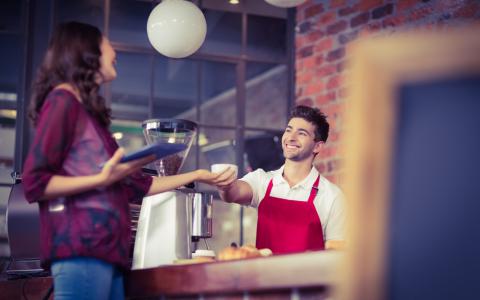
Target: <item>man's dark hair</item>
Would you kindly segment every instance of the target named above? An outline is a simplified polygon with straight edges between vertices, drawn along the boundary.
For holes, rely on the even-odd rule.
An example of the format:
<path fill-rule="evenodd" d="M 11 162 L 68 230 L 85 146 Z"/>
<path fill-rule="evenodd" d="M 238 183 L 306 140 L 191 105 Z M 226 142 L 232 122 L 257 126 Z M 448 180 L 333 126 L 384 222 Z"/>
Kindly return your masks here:
<path fill-rule="evenodd" d="M 314 108 L 300 105 L 295 107 L 291 110 L 289 120 L 293 118 L 301 118 L 311 123 L 315 126 L 315 142 L 321 141 L 326 142 L 329 132 L 329 123 L 327 122 L 325 114 L 321 112 L 318 108 Z"/>

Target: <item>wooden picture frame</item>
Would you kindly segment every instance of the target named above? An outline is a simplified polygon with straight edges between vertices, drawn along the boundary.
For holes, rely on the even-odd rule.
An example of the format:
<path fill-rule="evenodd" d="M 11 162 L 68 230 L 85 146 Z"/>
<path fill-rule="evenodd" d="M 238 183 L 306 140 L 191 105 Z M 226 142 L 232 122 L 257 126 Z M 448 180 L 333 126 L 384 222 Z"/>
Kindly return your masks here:
<path fill-rule="evenodd" d="M 426 82 L 464 76 L 480 76 L 480 27 L 473 26 L 469 28 L 445 30 L 440 32 L 420 31 L 405 33 L 396 33 L 387 37 L 371 37 L 359 41 L 350 48 L 351 62 L 348 85 L 350 94 L 347 104 L 345 139 L 345 160 L 346 172 L 345 191 L 349 204 L 349 235 L 349 249 L 342 271 L 342 277 L 338 291 L 340 299 L 366 299 L 370 300 L 389 299 L 389 266 L 388 257 L 390 250 L 389 223 L 392 193 L 392 175 L 398 120 L 399 90 L 403 85 Z"/>

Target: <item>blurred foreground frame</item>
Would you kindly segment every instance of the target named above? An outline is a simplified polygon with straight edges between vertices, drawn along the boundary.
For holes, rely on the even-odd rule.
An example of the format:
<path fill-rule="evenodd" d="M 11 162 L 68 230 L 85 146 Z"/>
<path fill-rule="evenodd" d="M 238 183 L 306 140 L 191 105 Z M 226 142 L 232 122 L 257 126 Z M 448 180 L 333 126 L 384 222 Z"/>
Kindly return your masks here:
<path fill-rule="evenodd" d="M 338 299 L 459 299 L 476 298 L 480 293 L 480 285 L 475 282 L 480 272 L 480 222 L 476 221 L 480 210 L 480 190 L 478 181 L 480 138 L 480 26 L 472 26 L 468 28 L 445 29 L 437 32 L 425 31 L 399 33 L 386 37 L 370 37 L 352 44 L 348 86 L 349 92 L 346 114 L 345 146 L 344 151 L 346 167 L 345 193 L 349 203 L 349 250 L 341 272 L 342 276 L 338 291 Z"/>

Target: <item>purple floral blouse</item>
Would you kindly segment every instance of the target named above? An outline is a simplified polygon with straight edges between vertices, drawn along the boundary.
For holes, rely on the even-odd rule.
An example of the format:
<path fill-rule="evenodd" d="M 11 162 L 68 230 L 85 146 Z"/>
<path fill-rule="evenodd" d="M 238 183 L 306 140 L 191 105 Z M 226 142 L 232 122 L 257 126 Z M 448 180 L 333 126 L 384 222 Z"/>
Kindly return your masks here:
<path fill-rule="evenodd" d="M 74 176 L 91 175 L 100 172 L 99 165 L 109 159 L 118 147 L 107 128 L 100 125 L 84 108 L 74 95 L 62 88 L 50 92 L 42 107 L 36 130 L 35 137 L 26 160 L 22 176 L 26 199 L 30 202 L 38 202 L 40 210 L 40 225 L 42 263 L 47 269 L 52 260 L 83 256 L 98 258 L 124 268 L 129 268 L 129 256 L 131 236 L 129 202 L 140 202 L 150 187 L 152 181 L 151 177 L 138 172 L 106 188 L 100 188 L 74 195 L 51 200 L 37 201 L 43 194 L 46 186 L 53 175 Z"/>

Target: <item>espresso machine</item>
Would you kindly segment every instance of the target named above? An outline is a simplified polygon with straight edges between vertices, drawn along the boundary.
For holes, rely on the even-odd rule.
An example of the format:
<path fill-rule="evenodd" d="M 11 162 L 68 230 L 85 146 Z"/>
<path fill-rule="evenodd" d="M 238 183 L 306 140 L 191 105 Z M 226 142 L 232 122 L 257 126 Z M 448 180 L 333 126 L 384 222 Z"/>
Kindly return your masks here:
<path fill-rule="evenodd" d="M 143 199 L 138 220 L 132 223 L 137 223 L 133 254 L 132 269 L 142 269 L 171 264 L 177 260 L 190 258 L 199 239 L 212 237 L 212 214 L 213 194 L 197 192 L 192 188 L 183 187 L 173 190 L 146 197 Z M 142 127 L 147 144 L 160 143 L 180 143 L 187 146 L 182 152 L 167 156 L 154 162 L 153 167 L 158 176 L 176 175 L 181 168 L 190 149 L 197 132 L 197 126 L 194 122 L 178 119 L 151 119 L 143 122 Z"/>

